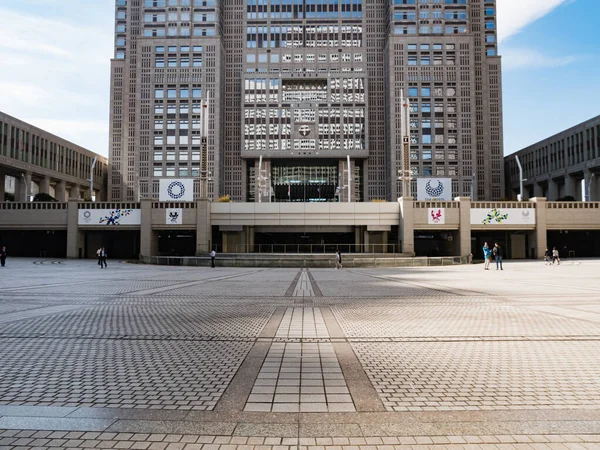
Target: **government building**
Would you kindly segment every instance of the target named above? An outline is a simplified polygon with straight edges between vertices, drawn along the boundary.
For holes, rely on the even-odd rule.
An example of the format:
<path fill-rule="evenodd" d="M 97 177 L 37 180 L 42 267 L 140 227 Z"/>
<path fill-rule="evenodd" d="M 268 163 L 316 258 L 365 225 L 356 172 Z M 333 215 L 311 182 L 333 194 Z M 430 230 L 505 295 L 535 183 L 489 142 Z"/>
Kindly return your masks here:
<path fill-rule="evenodd" d="M 451 178 L 452 197 L 469 197 L 475 200 L 497 200 L 504 196 L 502 121 L 501 60 L 497 53 L 496 1 L 484 0 L 116 0 L 115 51 L 111 66 L 111 96 L 108 200 L 128 202 L 159 198 L 160 180 L 194 179 L 194 198 L 216 199 L 228 195 L 235 202 L 350 202 L 391 201 L 414 194 L 418 177 Z"/>

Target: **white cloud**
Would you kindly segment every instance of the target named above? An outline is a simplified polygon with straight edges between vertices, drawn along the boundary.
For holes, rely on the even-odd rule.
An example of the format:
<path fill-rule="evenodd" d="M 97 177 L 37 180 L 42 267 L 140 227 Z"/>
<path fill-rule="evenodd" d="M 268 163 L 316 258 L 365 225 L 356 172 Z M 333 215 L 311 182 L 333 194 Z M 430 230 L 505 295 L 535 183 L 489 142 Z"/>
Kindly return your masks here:
<path fill-rule="evenodd" d="M 498 39 L 501 42 L 511 36 L 518 33 L 530 24 L 543 17 L 561 5 L 573 1 L 571 0 L 498 0 L 497 4 L 498 24 Z"/>
<path fill-rule="evenodd" d="M 528 49 L 506 48 L 503 52 L 503 69 L 508 70 L 547 68 L 562 67 L 576 62 L 580 57 L 571 55 L 559 56 L 558 57 L 554 56 L 545 55 L 536 50 Z"/>
<path fill-rule="evenodd" d="M 0 110 L 104 155 L 108 153 L 108 127 L 110 62 L 113 52 L 114 0 L 22 0 L 0 6 L 0 59 L 2 63 L 0 74 Z"/>

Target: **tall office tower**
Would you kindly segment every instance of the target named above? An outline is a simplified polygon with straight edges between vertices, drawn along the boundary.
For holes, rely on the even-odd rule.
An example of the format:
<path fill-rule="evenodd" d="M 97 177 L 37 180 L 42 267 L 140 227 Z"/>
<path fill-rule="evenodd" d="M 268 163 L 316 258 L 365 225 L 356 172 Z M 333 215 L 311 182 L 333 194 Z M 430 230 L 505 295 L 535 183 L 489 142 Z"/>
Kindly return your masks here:
<path fill-rule="evenodd" d="M 497 52 L 495 0 L 393 0 L 391 4 L 389 33 L 386 50 L 387 72 L 387 104 L 388 146 L 391 158 L 390 173 L 393 197 L 402 196 L 402 182 L 397 180 L 399 171 L 409 170 L 403 166 L 402 145 L 403 134 L 400 98 L 404 95 L 409 106 L 410 152 L 408 160 L 411 176 L 440 177 L 452 178 L 453 196 L 470 196 L 482 200 L 499 199 L 504 193 L 503 178 L 501 75 L 501 62 Z M 413 194 L 417 184 L 412 181 Z"/>
<path fill-rule="evenodd" d="M 229 194 L 236 201 L 347 201 L 394 200 L 403 194 L 398 174 L 402 168 L 402 92 L 410 105 L 410 169 L 412 176 L 452 177 L 454 195 L 469 195 L 473 187 L 478 199 L 498 199 L 503 193 L 501 118 L 500 58 L 496 56 L 495 1 L 477 0 L 117 0 L 115 55 L 112 65 L 111 158 L 110 199 L 128 201 L 157 196 L 160 178 L 198 178 L 201 173 L 209 176 L 209 198 Z M 208 114 L 208 155 L 202 154 L 203 117 Z"/>

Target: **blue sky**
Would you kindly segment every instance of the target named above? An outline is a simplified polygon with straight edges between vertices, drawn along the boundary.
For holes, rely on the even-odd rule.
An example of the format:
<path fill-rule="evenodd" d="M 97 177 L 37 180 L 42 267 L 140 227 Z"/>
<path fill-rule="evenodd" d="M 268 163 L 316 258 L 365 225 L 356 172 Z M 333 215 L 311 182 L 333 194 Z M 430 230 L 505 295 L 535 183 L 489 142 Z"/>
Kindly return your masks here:
<path fill-rule="evenodd" d="M 113 51 L 114 0 L 0 0 L 0 110 L 31 123 L 104 155 L 108 154 L 108 134 L 110 61 Z M 498 0 L 500 51 L 503 59 L 504 129 L 506 155 L 585 120 L 600 114 L 600 35 L 597 31 L 597 18 L 600 14 L 600 0 Z"/>

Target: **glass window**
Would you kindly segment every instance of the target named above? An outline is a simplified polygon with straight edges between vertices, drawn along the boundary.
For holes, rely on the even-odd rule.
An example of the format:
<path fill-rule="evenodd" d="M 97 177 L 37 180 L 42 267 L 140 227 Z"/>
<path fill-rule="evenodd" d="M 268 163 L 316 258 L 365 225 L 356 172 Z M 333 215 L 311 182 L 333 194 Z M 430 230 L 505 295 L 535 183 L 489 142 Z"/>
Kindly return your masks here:
<path fill-rule="evenodd" d="M 155 97 L 156 99 L 160 99 L 164 98 L 164 90 L 162 89 L 155 89 Z"/>
<path fill-rule="evenodd" d="M 427 87 L 423 87 L 421 91 L 421 95 L 424 97 L 430 97 L 431 95 L 431 88 Z"/>

